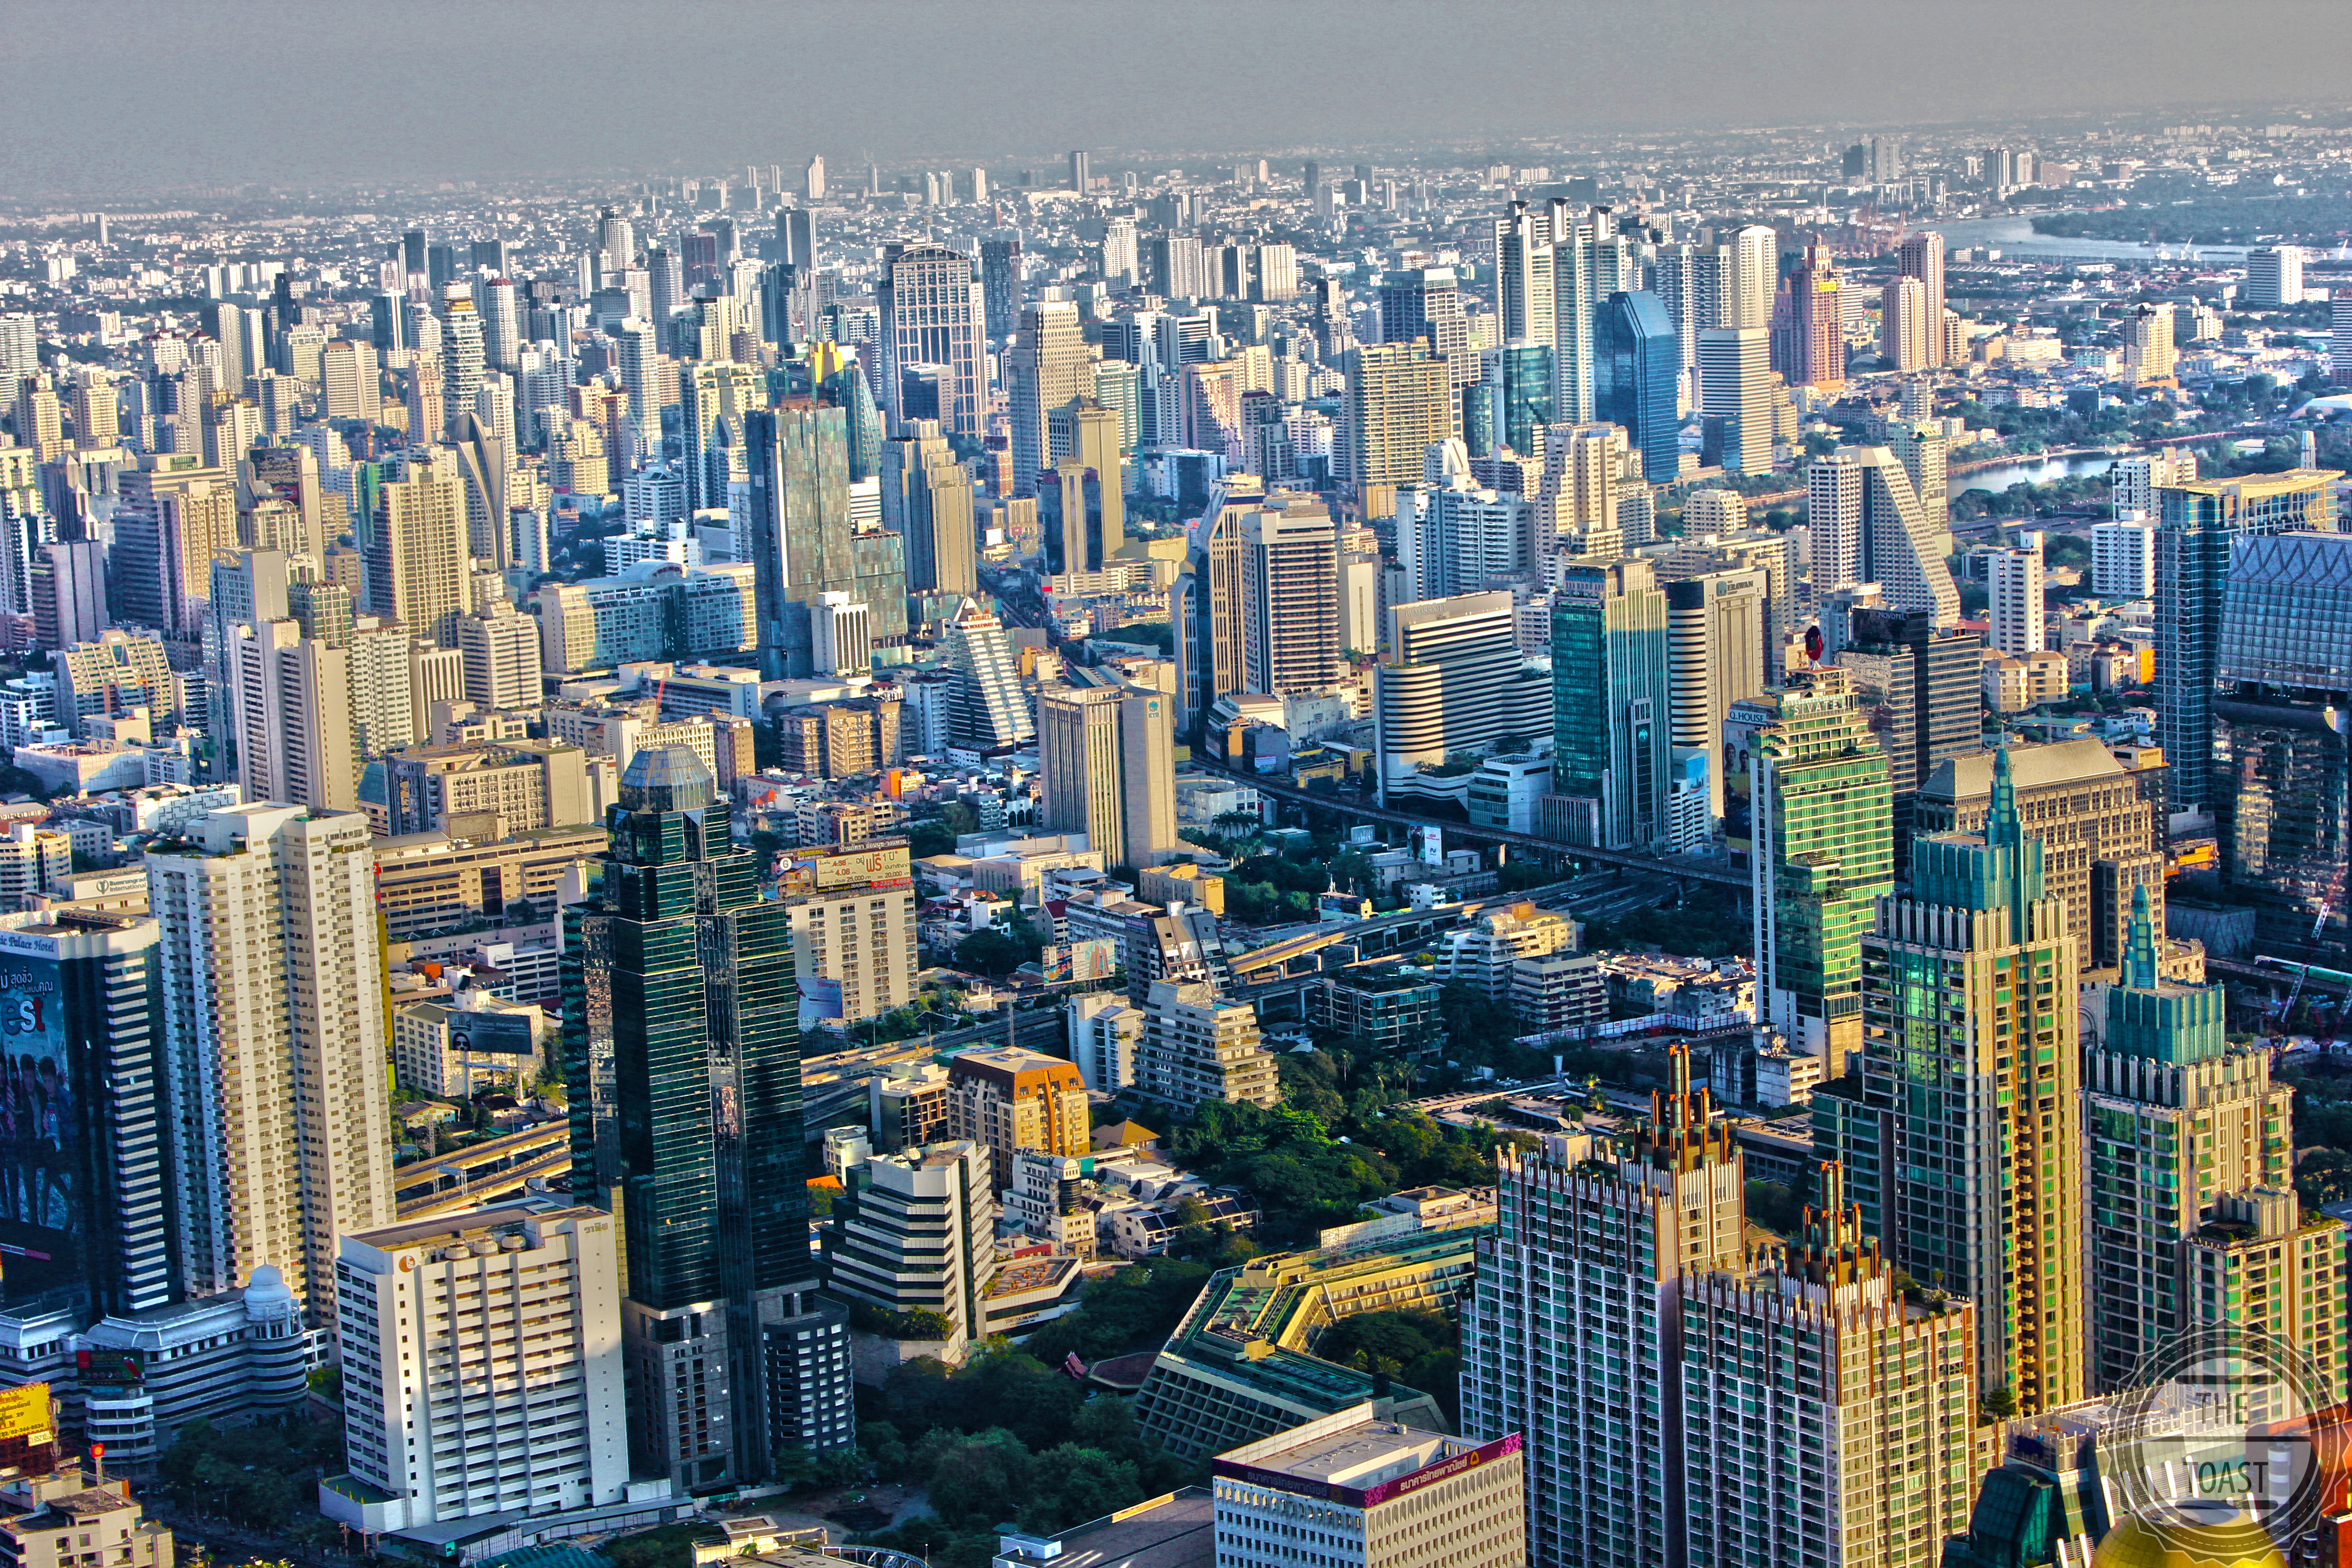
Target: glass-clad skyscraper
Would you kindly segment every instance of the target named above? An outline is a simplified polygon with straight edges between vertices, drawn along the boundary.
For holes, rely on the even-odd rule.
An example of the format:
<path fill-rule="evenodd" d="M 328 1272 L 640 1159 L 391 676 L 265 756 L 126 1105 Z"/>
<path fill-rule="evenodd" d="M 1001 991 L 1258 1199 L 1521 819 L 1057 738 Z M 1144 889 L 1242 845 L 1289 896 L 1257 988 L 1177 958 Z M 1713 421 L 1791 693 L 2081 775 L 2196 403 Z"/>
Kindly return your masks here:
<path fill-rule="evenodd" d="M 1643 455 L 1644 479 L 1653 485 L 1673 482 L 1679 470 L 1678 386 L 1681 369 L 1680 345 L 1671 321 L 1656 295 L 1645 291 L 1613 291 L 1596 310 L 1593 351 L 1595 418 L 1625 426 L 1633 447 Z"/>
<path fill-rule="evenodd" d="M 761 900 L 757 856 L 731 842 L 728 809 L 702 763 L 686 747 L 646 747 L 631 760 L 606 822 L 610 837 L 596 896 L 567 909 L 563 1000 L 575 1195 L 623 1215 L 625 1249 L 624 1329 L 635 1465 L 688 1489 L 764 1477 L 769 1451 L 764 1339 L 814 1305 L 807 1235 L 793 940 L 785 904 Z"/>
<path fill-rule="evenodd" d="M 2221 694 L 2209 699 L 2225 758 L 2213 763 L 2211 795 L 2227 879 L 2237 891 L 2254 897 L 2266 952 L 2314 943 L 2340 957 L 2347 942 L 2346 864 L 2352 846 L 2352 770 L 2347 770 L 2347 714 L 2352 708 L 2352 534 L 2291 532 L 2235 540 L 2213 660 Z"/>
<path fill-rule="evenodd" d="M 1556 791 L 1570 800 L 1567 830 L 1571 839 L 1610 848 L 1649 848 L 1664 837 L 1672 742 L 1668 688 L 1668 606 L 1648 561 L 1633 561 L 1610 566 L 1567 567 L 1552 609 Z"/>
<path fill-rule="evenodd" d="M 1556 401 L 1555 351 L 1550 343 L 1519 340 L 1484 351 L 1484 380 L 1492 420 L 1493 439 L 1522 457 L 1534 456 L 1535 431 L 1554 422 Z M 1474 449 L 1473 456 L 1487 455 Z"/>

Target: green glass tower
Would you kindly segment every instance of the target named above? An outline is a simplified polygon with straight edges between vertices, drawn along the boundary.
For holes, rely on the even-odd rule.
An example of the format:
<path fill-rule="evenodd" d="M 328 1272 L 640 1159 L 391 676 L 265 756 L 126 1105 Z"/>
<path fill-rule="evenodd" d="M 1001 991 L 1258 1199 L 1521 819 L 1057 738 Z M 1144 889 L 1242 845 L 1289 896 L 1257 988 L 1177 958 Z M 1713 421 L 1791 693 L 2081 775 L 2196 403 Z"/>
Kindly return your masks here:
<path fill-rule="evenodd" d="M 2315 1277 L 2305 1258 L 2315 1231 L 2337 1232 L 2339 1221 L 2302 1215 L 2293 1191 L 2289 1088 L 2273 1083 L 2266 1050 L 2230 1045 L 2221 987 L 2182 984 L 2161 975 L 2149 900 L 2137 889 L 2120 979 L 2089 1012 L 2097 1034 L 2085 1041 L 2084 1080 L 2091 1167 L 2089 1210 L 2093 1374 L 2101 1392 L 2129 1386 L 2145 1359 L 2199 1324 L 2252 1322 L 2294 1342 L 2336 1386 L 2342 1381 L 2343 1293 L 2336 1276 Z M 2270 1308 L 2293 1296 L 2305 1320 L 2276 1325 L 2245 1318 L 2246 1298 L 2210 1289 L 2206 1276 L 2236 1270 L 2248 1249 L 2285 1253 L 2257 1300 Z M 2340 1240 L 2326 1239 L 2317 1251 L 2340 1253 Z"/>
<path fill-rule="evenodd" d="M 1857 1072 L 1814 1099 L 1817 1156 L 1855 1155 L 1848 1184 L 1891 1258 L 1923 1284 L 1943 1288 L 1975 1302 L 1979 1388 L 2006 1391 L 2027 1415 L 2074 1402 L 2085 1395 L 2083 1166 L 2075 951 L 2064 899 L 2047 893 L 2042 840 L 2024 835 L 2006 751 L 1997 758 L 1985 833 L 1933 835 L 1915 843 L 1910 894 L 1878 900 L 1873 930 L 1861 942 L 1863 1042 Z"/>
<path fill-rule="evenodd" d="M 1824 1078 L 1836 1079 L 1861 1041 L 1861 944 L 1879 897 L 1893 891 L 1892 806 L 1886 759 L 1845 671 L 1826 668 L 1791 679 L 1786 689 L 1746 700 L 1772 717 L 1758 730 L 1749 760 L 1755 950 L 1759 995 L 1769 1021 L 1798 1049 L 1822 1058 Z"/>
<path fill-rule="evenodd" d="M 1668 605 L 1648 561 L 1566 567 L 1553 609 L 1553 666 L 1556 792 L 1570 801 L 1570 840 L 1613 849 L 1650 849 L 1665 838 L 1672 739 L 1668 689 Z"/>
<path fill-rule="evenodd" d="M 807 1237 L 793 942 L 785 905 L 760 899 L 756 855 L 732 843 L 728 811 L 701 762 L 686 747 L 646 747 L 631 759 L 606 821 L 610 837 L 595 897 L 567 909 L 563 1000 L 575 1195 L 624 1216 L 625 1328 L 634 1466 L 691 1489 L 758 1479 L 767 1474 L 769 1409 L 762 1339 L 814 1303 L 798 1299 L 814 1288 Z"/>

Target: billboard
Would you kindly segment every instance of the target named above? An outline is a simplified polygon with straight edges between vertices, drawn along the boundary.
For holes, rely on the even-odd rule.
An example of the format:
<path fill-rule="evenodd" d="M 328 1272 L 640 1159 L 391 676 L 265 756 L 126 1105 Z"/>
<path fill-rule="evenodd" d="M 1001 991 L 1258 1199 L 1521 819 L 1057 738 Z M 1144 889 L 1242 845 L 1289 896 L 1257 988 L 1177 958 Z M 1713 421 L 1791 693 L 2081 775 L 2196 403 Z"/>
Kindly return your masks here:
<path fill-rule="evenodd" d="M 907 885 L 911 879 L 911 855 L 905 843 L 898 842 L 885 846 L 859 847 L 843 850 L 804 848 L 794 851 L 794 874 L 817 891 L 856 887 L 887 887 Z"/>
<path fill-rule="evenodd" d="M 54 939 L 20 931 L 0 931 L 0 1301 L 16 1302 L 79 1280 L 87 1160 L 82 1108 L 67 1038 L 57 945 Z"/>
<path fill-rule="evenodd" d="M 1049 945 L 1041 950 L 1040 962 L 1044 979 L 1049 983 L 1071 981 L 1079 982 L 1107 979 L 1119 968 L 1120 942 L 1115 938 L 1088 938 L 1064 944 Z"/>
<path fill-rule="evenodd" d="M 50 1384 L 36 1381 L 0 1392 L 0 1443 L 11 1439 L 31 1439 L 46 1441 L 53 1427 Z"/>
<path fill-rule="evenodd" d="M 799 1027 L 803 1030 L 815 1029 L 829 1021 L 839 1022 L 845 1014 L 840 979 L 817 976 L 803 976 L 799 982 Z"/>
<path fill-rule="evenodd" d="M 530 1015 L 460 1011 L 452 1015 L 447 1025 L 447 1048 L 457 1053 L 527 1057 L 536 1053 Z"/>
<path fill-rule="evenodd" d="M 120 1386 L 139 1384 L 143 1381 L 143 1367 L 139 1353 L 132 1351 L 108 1349 L 83 1349 L 76 1352 L 78 1381 L 85 1385 Z"/>

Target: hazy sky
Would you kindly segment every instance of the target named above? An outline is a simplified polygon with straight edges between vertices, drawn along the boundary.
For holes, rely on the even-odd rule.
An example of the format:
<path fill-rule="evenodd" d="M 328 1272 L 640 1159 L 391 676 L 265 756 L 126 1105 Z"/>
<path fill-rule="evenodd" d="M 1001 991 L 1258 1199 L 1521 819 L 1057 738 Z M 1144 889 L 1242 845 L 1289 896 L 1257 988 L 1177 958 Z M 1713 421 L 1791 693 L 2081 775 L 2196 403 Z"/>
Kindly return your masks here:
<path fill-rule="evenodd" d="M 865 153 L 964 162 L 1035 161 L 1067 146 L 1223 150 L 1836 121 L 1874 124 L 2194 104 L 2222 110 L 2341 99 L 2342 63 L 2352 49 L 2352 4 L 2331 0 L 0 0 L 9 128 L 0 138 L 0 193 L 132 192 L 181 183 L 396 181 L 794 162 L 814 150 L 845 165 Z"/>

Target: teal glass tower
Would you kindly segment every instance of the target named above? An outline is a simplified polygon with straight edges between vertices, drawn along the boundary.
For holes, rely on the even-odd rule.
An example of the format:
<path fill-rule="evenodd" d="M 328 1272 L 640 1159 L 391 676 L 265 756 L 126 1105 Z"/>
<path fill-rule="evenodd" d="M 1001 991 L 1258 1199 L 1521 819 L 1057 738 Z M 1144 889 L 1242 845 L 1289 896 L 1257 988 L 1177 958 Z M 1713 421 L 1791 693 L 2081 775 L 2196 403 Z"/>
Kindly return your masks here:
<path fill-rule="evenodd" d="M 634 1468 L 691 1489 L 760 1479 L 768 1473 L 769 1409 L 762 1339 L 810 1306 L 814 1273 L 808 1250 L 793 945 L 785 905 L 760 899 L 756 855 L 732 843 L 728 809 L 693 751 L 676 746 L 642 749 L 624 773 L 595 897 L 568 909 L 563 980 L 564 1051 L 572 1121 L 572 1181 L 576 1197 L 622 1215 L 625 1258 L 624 1331 Z"/>
<path fill-rule="evenodd" d="M 1566 567 L 1553 606 L 1554 777 L 1556 792 L 1566 798 L 1570 840 L 1602 847 L 1649 849 L 1664 838 L 1671 760 L 1666 595 L 1655 585 L 1652 563 L 1639 560 L 1607 565 Z"/>

